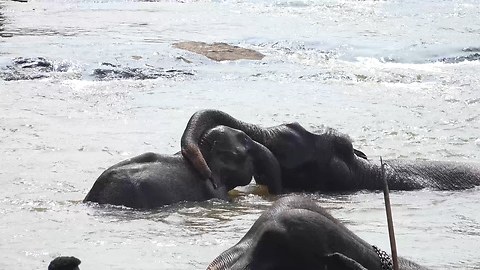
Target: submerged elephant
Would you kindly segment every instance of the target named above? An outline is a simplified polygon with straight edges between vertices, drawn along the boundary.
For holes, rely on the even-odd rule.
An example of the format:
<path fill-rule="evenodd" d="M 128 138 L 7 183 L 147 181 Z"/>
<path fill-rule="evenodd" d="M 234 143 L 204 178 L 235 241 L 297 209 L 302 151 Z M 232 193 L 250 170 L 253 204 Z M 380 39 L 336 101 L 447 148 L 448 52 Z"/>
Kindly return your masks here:
<path fill-rule="evenodd" d="M 271 208 L 264 212 L 240 241 L 236 245 L 225 251 L 220 255 L 208 266 L 207 270 L 293 270 L 329 269 L 350 270 L 369 270 L 392 269 L 392 261 L 386 253 L 364 241 L 348 229 L 313 201 L 299 196 L 283 197 L 276 201 Z M 428 269 L 409 260 L 399 257 L 399 270 Z"/>
<path fill-rule="evenodd" d="M 48 270 L 79 270 L 79 266 L 81 262 L 78 258 L 71 256 L 60 256 L 51 261 L 48 267 Z"/>
<path fill-rule="evenodd" d="M 228 127 L 218 126 L 207 131 L 199 143 L 199 149 L 212 170 L 212 174 L 217 180 L 215 188 L 213 183 L 206 181 L 202 181 L 198 173 L 182 155 L 163 155 L 152 153 L 147 153 L 121 162 L 109 168 L 101 174 L 84 200 L 104 204 L 123 205 L 134 208 L 151 208 L 183 201 L 202 201 L 214 198 L 229 200 L 228 191 L 236 187 L 250 184 L 253 175 L 258 183 L 267 186 L 270 193 L 277 194 L 281 192 L 280 170 L 277 160 L 267 148 L 249 138 L 245 133 Z"/>
<path fill-rule="evenodd" d="M 281 166 L 282 184 L 286 190 L 295 191 L 354 191 L 363 189 L 378 190 L 383 188 L 381 167 L 379 163 L 367 160 L 366 155 L 354 148 L 348 136 L 330 128 L 313 133 L 306 130 L 299 123 L 292 123 L 266 128 L 253 124 L 242 122 L 221 111 L 215 110 L 203 110 L 195 113 L 188 123 L 181 140 L 182 155 L 191 162 L 204 179 L 215 178 L 200 151 L 198 145 L 199 140 L 204 132 L 218 125 L 223 125 L 241 130 L 254 140 L 265 146 L 275 155 Z M 410 190 L 426 188 L 441 190 L 450 190 L 467 189 L 480 185 L 480 167 L 468 164 L 449 162 L 424 161 L 386 160 L 385 174 L 390 190 Z"/>

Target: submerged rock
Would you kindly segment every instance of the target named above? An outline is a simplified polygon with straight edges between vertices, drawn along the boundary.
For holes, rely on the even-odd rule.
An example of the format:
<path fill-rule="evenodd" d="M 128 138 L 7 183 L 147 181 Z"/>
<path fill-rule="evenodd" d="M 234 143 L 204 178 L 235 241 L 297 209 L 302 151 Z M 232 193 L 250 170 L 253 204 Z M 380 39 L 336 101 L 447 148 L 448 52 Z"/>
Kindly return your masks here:
<path fill-rule="evenodd" d="M 439 61 L 441 62 L 448 63 L 459 63 L 465 61 L 479 61 L 480 59 L 480 53 L 472 53 L 472 54 L 465 56 L 448 57 L 440 59 Z"/>
<path fill-rule="evenodd" d="M 77 79 L 81 79 L 84 75 L 85 70 L 82 65 L 75 65 L 68 61 L 56 62 L 42 57 L 28 58 L 20 57 L 12 60 L 12 63 L 0 69 L 0 78 L 6 81 L 21 80 L 31 80 L 47 78 L 54 76 L 59 76 Z M 164 69 L 155 67 L 148 65 L 144 67 L 132 67 L 110 64 L 112 63 L 102 63 L 99 68 L 94 69 L 91 75 L 97 80 L 113 80 L 126 79 L 139 80 L 163 78 L 175 78 L 195 75 L 190 71 L 171 69 Z"/>
<path fill-rule="evenodd" d="M 49 72 L 54 71 L 54 67 L 52 62 L 42 57 L 31 58 L 27 58 L 19 57 L 20 58 L 15 58 L 12 62 L 13 65 L 20 68 L 25 69 L 36 69 L 39 71 L 45 72 Z"/>
<path fill-rule="evenodd" d="M 149 67 L 144 68 L 132 67 L 123 67 L 119 65 L 115 65 L 110 63 L 102 63 L 100 68 L 95 69 L 93 72 L 93 76 L 98 80 L 103 80 L 101 81 L 109 80 L 122 79 L 143 80 L 147 79 L 168 78 L 172 78 L 180 76 L 193 76 L 194 74 L 188 71 L 172 69 L 166 70 L 161 68 Z"/>
<path fill-rule="evenodd" d="M 215 61 L 233 61 L 242 59 L 249 60 L 261 60 L 266 56 L 254 50 L 242 48 L 237 46 L 233 46 L 225 43 L 217 43 L 209 44 L 202 42 L 195 42 L 191 41 L 189 42 L 182 42 L 173 44 L 173 47 L 180 49 L 186 50 L 200 54 L 206 56 L 206 57 Z"/>
<path fill-rule="evenodd" d="M 71 68 L 71 63 L 64 62 L 58 63 L 47 59 L 43 57 L 26 58 L 22 57 L 19 57 L 12 60 L 12 64 L 7 66 L 0 71 L 0 78 L 6 81 L 19 80 L 30 80 L 46 78 L 50 77 L 50 73 L 55 72 L 66 72 Z"/>

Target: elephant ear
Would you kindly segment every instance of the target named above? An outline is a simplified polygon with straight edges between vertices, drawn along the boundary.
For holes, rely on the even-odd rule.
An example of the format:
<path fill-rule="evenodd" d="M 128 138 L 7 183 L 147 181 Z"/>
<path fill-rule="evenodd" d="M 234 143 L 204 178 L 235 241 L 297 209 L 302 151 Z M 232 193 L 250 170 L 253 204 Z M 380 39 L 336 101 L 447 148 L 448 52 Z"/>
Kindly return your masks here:
<path fill-rule="evenodd" d="M 354 154 L 357 156 L 366 160 L 368 160 L 368 159 L 367 155 L 362 152 L 362 151 L 355 149 L 354 150 Z"/>
<path fill-rule="evenodd" d="M 329 254 L 325 256 L 326 268 L 324 269 L 335 270 L 368 270 L 356 261 L 340 253 L 335 253 Z"/>
<path fill-rule="evenodd" d="M 254 176 L 257 183 L 263 185 L 267 186 L 269 193 L 274 194 L 281 194 L 282 192 L 281 171 L 279 163 L 275 156 L 271 153 L 269 149 L 262 145 L 252 140 L 250 150 L 253 161 L 254 171 Z"/>
<path fill-rule="evenodd" d="M 241 130 L 250 135 L 248 131 L 251 125 L 240 121 L 221 111 L 215 110 L 202 110 L 193 114 L 186 127 L 181 139 L 181 152 L 184 157 L 191 162 L 196 170 L 204 180 L 211 179 L 212 173 L 200 150 L 199 144 L 200 140 L 206 131 L 220 125 L 222 125 Z"/>

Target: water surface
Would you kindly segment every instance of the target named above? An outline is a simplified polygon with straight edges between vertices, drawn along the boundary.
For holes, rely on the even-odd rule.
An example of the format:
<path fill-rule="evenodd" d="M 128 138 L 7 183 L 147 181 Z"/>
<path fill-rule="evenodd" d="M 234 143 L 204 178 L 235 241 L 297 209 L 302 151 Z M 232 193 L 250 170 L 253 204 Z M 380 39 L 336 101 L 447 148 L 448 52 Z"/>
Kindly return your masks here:
<path fill-rule="evenodd" d="M 0 269 L 46 269 L 49 261 L 59 255 L 75 255 L 83 261 L 80 269 L 204 269 L 217 255 L 237 242 L 259 216 L 277 198 L 246 194 L 236 197 L 233 203 L 218 201 L 179 204 L 149 211 L 83 204 L 82 200 L 101 172 L 114 163 L 144 152 L 175 153 L 180 149 L 179 140 L 189 117 L 198 109 L 213 108 L 223 110 L 242 120 L 267 126 L 296 121 L 312 131 L 327 125 L 350 135 L 356 147 L 373 159 L 397 158 L 480 162 L 480 87 L 480 65 L 476 55 L 480 50 L 480 10 L 478 1 L 198 1 L 41 1 L 0 3 L 0 120 L 0 143 L 2 154 L 0 166 L 0 234 Z M 477 269 L 480 246 L 479 189 L 457 192 L 419 191 L 391 193 L 399 254 L 434 269 Z M 318 201 L 361 237 L 385 250 L 389 247 L 381 193 L 360 192 L 353 194 L 298 194 Z M 257 50 L 266 55 L 262 61 L 214 62 L 202 56 L 172 48 L 173 42 L 189 41 L 224 42 Z M 146 80 L 123 79 L 101 80 L 94 73 L 103 63 L 145 70 L 178 70 L 186 73 Z M 31 77 L 29 71 L 9 68 L 16 57 L 43 57 L 53 65 L 47 72 L 33 72 L 43 78 L 32 80 L 5 80 Z"/>

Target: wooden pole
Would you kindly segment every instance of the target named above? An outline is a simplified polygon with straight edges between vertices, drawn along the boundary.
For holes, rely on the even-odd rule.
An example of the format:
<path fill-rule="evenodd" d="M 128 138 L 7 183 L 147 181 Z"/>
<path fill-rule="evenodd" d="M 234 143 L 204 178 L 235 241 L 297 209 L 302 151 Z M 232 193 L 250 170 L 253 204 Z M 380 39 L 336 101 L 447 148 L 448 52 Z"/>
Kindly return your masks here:
<path fill-rule="evenodd" d="M 382 176 L 382 177 L 384 184 L 384 196 L 386 211 L 388 228 L 390 241 L 391 251 L 393 263 L 393 266 L 394 270 L 398 270 L 398 261 L 396 245 L 394 229 L 393 222 L 391 207 L 390 203 L 389 192 L 388 183 L 386 179 L 385 172 L 384 164 L 382 158 L 380 157 Z"/>

